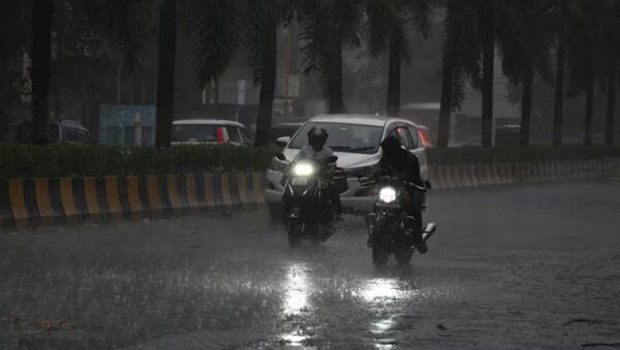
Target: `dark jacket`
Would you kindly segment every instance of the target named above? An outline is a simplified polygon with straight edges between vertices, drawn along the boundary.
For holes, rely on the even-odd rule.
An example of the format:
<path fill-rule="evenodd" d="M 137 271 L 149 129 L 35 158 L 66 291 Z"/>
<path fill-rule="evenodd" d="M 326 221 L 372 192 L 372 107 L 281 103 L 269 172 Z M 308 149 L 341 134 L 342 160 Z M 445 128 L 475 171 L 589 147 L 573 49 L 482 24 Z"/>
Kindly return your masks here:
<path fill-rule="evenodd" d="M 380 164 L 381 169 L 390 176 L 399 177 L 401 180 L 411 182 L 419 186 L 424 186 L 424 183 L 421 178 L 420 165 L 417 156 L 403 149 L 402 149 L 393 157 L 382 157 Z"/>
<path fill-rule="evenodd" d="M 385 139 L 382 143 L 383 155 L 380 163 L 380 167 L 382 171 L 393 177 L 399 177 L 401 180 L 411 182 L 419 186 L 424 186 L 423 182 L 421 178 L 419 162 L 417 156 L 404 149 L 397 138 L 390 136 Z"/>

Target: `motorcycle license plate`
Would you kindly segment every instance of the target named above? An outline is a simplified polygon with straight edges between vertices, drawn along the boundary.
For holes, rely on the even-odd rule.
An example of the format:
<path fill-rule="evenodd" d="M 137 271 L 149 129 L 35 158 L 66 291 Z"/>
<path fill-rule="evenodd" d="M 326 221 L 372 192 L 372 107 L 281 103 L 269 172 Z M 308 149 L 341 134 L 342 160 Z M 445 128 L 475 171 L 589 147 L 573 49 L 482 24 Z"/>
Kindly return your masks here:
<path fill-rule="evenodd" d="M 306 186 L 308 182 L 308 179 L 306 178 L 293 178 L 292 181 L 292 185 L 295 186 Z"/>

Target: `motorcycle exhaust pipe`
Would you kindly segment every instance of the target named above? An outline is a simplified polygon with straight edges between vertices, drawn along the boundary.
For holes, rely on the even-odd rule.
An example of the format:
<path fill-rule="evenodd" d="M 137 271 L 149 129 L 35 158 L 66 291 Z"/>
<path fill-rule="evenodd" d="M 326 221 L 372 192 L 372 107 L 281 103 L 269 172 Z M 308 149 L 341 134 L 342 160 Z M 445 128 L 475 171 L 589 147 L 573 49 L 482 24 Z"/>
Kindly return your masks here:
<path fill-rule="evenodd" d="M 428 223 L 422 234 L 422 238 L 425 243 L 437 230 L 437 225 L 434 223 Z"/>

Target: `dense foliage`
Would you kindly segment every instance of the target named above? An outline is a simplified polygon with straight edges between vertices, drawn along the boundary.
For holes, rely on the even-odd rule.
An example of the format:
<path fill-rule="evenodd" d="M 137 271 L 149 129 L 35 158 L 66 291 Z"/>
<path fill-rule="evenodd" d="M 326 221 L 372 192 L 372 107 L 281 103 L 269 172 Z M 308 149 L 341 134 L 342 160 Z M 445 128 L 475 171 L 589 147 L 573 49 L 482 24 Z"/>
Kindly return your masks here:
<path fill-rule="evenodd" d="M 66 0 L 16 0 L 0 2 L 0 53 L 0 78 L 11 83 L 0 88 L 0 128 L 0 141 L 12 118 L 10 109 L 20 94 L 21 57 L 25 47 L 32 57 L 31 77 L 33 87 L 31 104 L 34 142 L 47 143 L 47 126 L 52 112 L 61 116 L 61 86 L 75 95 L 74 100 L 83 101 L 87 92 L 95 103 L 83 102 L 81 108 L 94 111 L 100 103 L 110 103 L 111 85 L 117 85 L 116 103 L 121 104 L 120 83 L 126 73 L 133 74 L 149 65 L 162 76 L 164 72 L 175 72 L 175 60 L 148 61 L 148 48 L 153 44 L 173 56 L 177 26 L 193 38 L 196 87 L 208 88 L 217 81 L 238 56 L 246 56 L 255 84 L 261 87 L 256 134 L 257 145 L 268 144 L 277 75 L 277 63 L 291 58 L 278 57 L 278 33 L 295 21 L 302 72 L 319 76 L 329 113 L 346 113 L 343 50 L 348 49 L 368 49 L 376 55 L 385 55 L 389 63 L 386 114 L 398 115 L 400 108 L 401 63 L 415 63 L 410 38 L 418 33 L 426 37 L 433 21 L 443 22 L 443 33 L 441 109 L 438 130 L 438 147 L 448 146 L 451 118 L 462 102 L 464 89 L 468 83 L 482 91 L 481 144 L 492 147 L 495 61 L 498 56 L 505 77 L 522 90 L 521 144 L 529 145 L 534 101 L 540 92 L 534 90 L 535 81 L 543 81 L 555 89 L 553 112 L 543 115 L 553 125 L 553 144 L 563 144 L 565 95 L 585 94 L 583 144 L 592 144 L 595 92 L 598 87 L 605 91 L 605 143 L 612 146 L 616 141 L 616 91 L 620 50 L 617 38 L 620 33 L 620 0 L 269 0 L 261 1 L 239 0 L 108 0 Z M 165 116 L 158 119 L 158 146 L 169 147 L 168 129 L 175 112 L 173 102 L 157 109 Z M 62 85 L 59 78 L 78 71 L 80 62 L 97 72 Z M 173 96 L 175 77 L 158 81 L 159 96 Z M 178 16 L 185 25 L 174 25 Z"/>
<path fill-rule="evenodd" d="M 254 171 L 266 169 L 275 151 L 270 148 L 238 147 L 234 146 L 178 146 L 162 149 L 148 147 L 140 148 L 125 148 L 110 146 L 50 145 L 44 146 L 19 145 L 0 147 L 0 178 L 64 177 L 85 176 L 165 174 L 220 172 L 231 171 Z"/>
<path fill-rule="evenodd" d="M 177 146 L 165 149 L 149 148 L 126 148 L 111 146 L 94 146 L 60 145 L 39 146 L 22 145 L 0 147 L 0 178 L 67 177 L 121 175 L 151 175 L 240 171 L 265 171 L 276 151 L 274 148 L 223 146 Z M 620 158 L 620 148 L 600 145 L 589 147 L 574 145 L 557 147 L 546 146 L 508 147 L 498 147 L 491 149 L 470 146 L 444 149 L 439 148 L 427 150 L 429 165 L 435 165 L 470 163 L 563 160 L 598 159 L 609 157 Z"/>

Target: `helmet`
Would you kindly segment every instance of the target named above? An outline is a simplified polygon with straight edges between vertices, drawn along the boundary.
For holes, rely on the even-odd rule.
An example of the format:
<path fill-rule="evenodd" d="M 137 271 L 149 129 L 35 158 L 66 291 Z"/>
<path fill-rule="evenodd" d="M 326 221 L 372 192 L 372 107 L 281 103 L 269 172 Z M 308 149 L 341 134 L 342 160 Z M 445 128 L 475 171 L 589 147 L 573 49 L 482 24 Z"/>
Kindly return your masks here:
<path fill-rule="evenodd" d="M 388 158 L 394 159 L 395 158 L 399 155 L 402 148 L 401 144 L 399 140 L 399 139 L 394 136 L 389 136 L 381 143 L 382 151 L 383 149 L 383 154 Z"/>
<path fill-rule="evenodd" d="M 328 137 L 328 134 L 323 128 L 319 127 L 313 127 L 308 133 L 308 142 L 312 147 L 315 151 L 317 151 L 321 149 L 325 144 Z"/>

